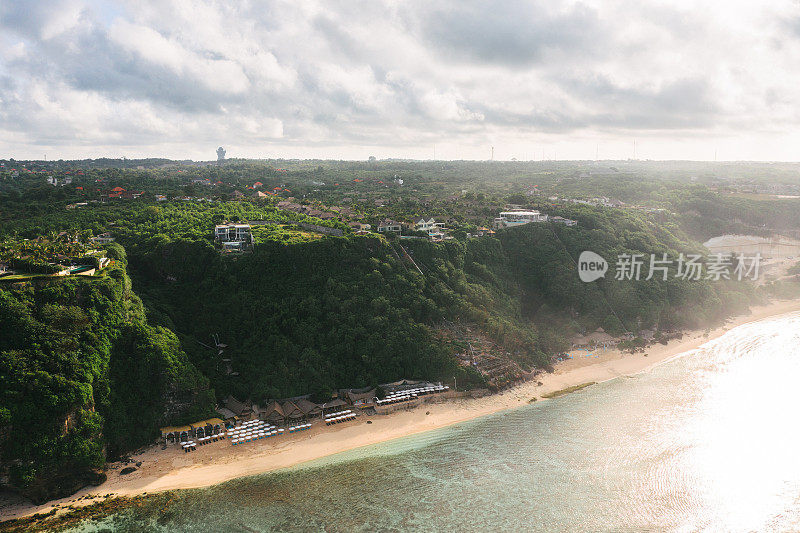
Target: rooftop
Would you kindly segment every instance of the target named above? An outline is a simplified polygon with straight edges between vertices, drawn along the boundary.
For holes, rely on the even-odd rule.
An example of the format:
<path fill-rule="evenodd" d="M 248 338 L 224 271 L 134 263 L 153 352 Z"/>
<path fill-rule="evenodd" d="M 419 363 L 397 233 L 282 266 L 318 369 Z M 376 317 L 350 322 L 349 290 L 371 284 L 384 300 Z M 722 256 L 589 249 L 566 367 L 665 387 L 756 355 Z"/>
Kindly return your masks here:
<path fill-rule="evenodd" d="M 537 216 L 541 214 L 539 211 L 533 210 L 530 211 L 526 210 L 514 210 L 510 211 L 504 211 L 499 214 L 502 216 L 510 215 L 527 216 Z"/>
<path fill-rule="evenodd" d="M 228 228 L 232 227 L 239 228 L 245 228 L 249 229 L 251 225 L 247 224 L 233 223 L 228 223 L 226 224 L 220 224 L 215 226 L 215 229 L 222 228 Z"/>

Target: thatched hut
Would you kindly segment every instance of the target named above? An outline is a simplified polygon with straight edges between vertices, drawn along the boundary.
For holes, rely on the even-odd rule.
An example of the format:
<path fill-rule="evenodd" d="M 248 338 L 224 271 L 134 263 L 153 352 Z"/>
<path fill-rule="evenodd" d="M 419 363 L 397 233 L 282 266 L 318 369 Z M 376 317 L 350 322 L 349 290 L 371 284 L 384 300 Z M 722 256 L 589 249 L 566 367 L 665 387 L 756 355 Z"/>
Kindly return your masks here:
<path fill-rule="evenodd" d="M 285 416 L 286 420 L 293 421 L 302 419 L 305 415 L 303 411 L 292 401 L 287 401 L 282 404 L 282 409 Z"/>
<path fill-rule="evenodd" d="M 225 407 L 233 412 L 242 420 L 248 420 L 252 419 L 254 414 L 251 405 L 241 401 L 229 395 L 224 401 Z"/>
<path fill-rule="evenodd" d="M 349 403 L 354 406 L 359 406 L 371 403 L 376 395 L 376 391 L 373 387 L 368 389 L 351 389 L 346 392 L 346 397 Z"/>
<path fill-rule="evenodd" d="M 280 424 L 284 422 L 286 418 L 286 416 L 282 407 L 275 399 L 268 406 L 260 411 L 259 416 L 260 419 L 270 422 L 272 424 Z"/>
<path fill-rule="evenodd" d="M 321 406 L 324 413 L 325 414 L 335 413 L 344 410 L 348 404 L 343 399 L 335 398 L 330 401 L 325 403 Z"/>
<path fill-rule="evenodd" d="M 322 412 L 321 408 L 318 404 L 314 403 L 309 400 L 305 398 L 300 398 L 294 401 L 295 405 L 302 411 L 305 417 L 316 417 L 321 416 Z"/>

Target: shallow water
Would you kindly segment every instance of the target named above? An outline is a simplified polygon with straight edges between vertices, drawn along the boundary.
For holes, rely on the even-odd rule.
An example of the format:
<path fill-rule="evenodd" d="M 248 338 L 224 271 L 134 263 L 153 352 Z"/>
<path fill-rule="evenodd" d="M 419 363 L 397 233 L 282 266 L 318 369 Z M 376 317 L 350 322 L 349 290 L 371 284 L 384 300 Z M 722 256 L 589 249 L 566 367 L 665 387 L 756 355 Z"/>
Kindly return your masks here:
<path fill-rule="evenodd" d="M 800 406 L 800 314 L 739 327 L 688 356 L 666 363 L 647 373 L 606 382 L 569 395 L 440 430 L 348 452 L 285 471 L 238 480 L 209 488 L 153 497 L 142 506 L 83 526 L 75 531 L 395 531 L 418 530 L 561 531 L 800 531 L 800 434 L 797 411 Z"/>

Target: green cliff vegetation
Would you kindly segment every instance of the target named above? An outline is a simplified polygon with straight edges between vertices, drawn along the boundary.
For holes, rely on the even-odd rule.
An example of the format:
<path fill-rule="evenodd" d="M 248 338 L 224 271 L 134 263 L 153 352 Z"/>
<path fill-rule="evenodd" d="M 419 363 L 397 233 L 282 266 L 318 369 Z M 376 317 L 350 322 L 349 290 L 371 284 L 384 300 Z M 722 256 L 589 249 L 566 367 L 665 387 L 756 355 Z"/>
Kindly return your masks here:
<path fill-rule="evenodd" d="M 568 349 L 568 339 L 575 333 L 602 328 L 611 333 L 680 329 L 716 321 L 745 308 L 757 297 L 748 283 L 692 281 L 675 278 L 673 268 L 667 280 L 614 281 L 614 258 L 621 253 L 666 254 L 672 257 L 697 249 L 675 228 L 655 227 L 638 214 L 585 209 L 578 227 L 536 224 L 505 230 L 492 237 L 437 243 L 420 240 L 387 240 L 379 236 L 349 236 L 288 244 L 267 240 L 249 254 L 231 257 L 218 254 L 207 240 L 167 239 L 135 259 L 137 285 L 150 313 L 150 320 L 176 331 L 192 361 L 208 376 L 220 397 L 230 394 L 259 401 L 311 392 L 326 394 L 341 386 L 366 386 L 403 377 L 450 380 L 455 375 L 461 384 L 480 383 L 480 377 L 456 364 L 452 354 L 460 349 L 437 337 L 437 326 L 447 320 L 476 327 L 504 349 L 525 369 L 548 366 L 553 355 Z M 607 278 L 588 285 L 578 280 L 575 259 L 586 248 L 600 254 L 612 262 Z M 227 346 L 224 357 L 232 360 L 230 369 L 209 345 L 214 334 Z"/>
<path fill-rule="evenodd" d="M 714 179 L 701 176 L 703 183 L 686 184 L 688 177 L 640 179 L 634 172 L 585 178 L 567 164 L 275 162 L 272 168 L 259 163 L 233 162 L 221 167 L 175 167 L 141 170 L 79 166 L 56 176 L 76 178 L 70 187 L 43 185 L 40 173 L 11 178 L 0 171 L 0 255 L 32 263 L 25 268 L 49 269 L 39 255 L 76 253 L 53 236 L 72 234 L 69 246 L 108 231 L 118 242 L 105 246 L 114 263 L 90 278 L 0 277 L 0 482 L 38 501 L 66 494 L 101 477 L 104 462 L 154 440 L 158 426 L 204 419 L 229 394 L 256 402 L 308 393 L 322 401 L 338 388 L 370 386 L 403 378 L 454 381 L 461 387 L 501 386 L 530 370 L 548 368 L 569 347 L 572 336 L 602 329 L 636 347 L 646 343 L 642 336 L 714 324 L 760 300 L 760 293 L 748 282 L 680 279 L 671 265 L 667 279 L 615 280 L 615 260 L 619 254 L 644 254 L 643 278 L 651 255 L 704 253 L 697 239 L 738 229 L 751 231 L 800 226 L 794 200 L 743 198 L 710 188 Z M 439 242 L 373 234 L 356 235 L 346 223 L 356 221 L 374 224 L 387 216 L 406 221 L 421 212 L 446 217 L 453 239 Z M 577 221 L 577 226 L 535 222 L 477 238 L 466 237 L 491 221 L 507 203 L 517 203 Z M 225 221 L 264 220 L 272 223 L 252 227 L 255 248 L 249 253 L 221 253 L 212 240 L 213 225 Z M 516 376 L 488 377 L 463 357 L 476 337 L 511 366 Z M 323 220 L 277 208 L 276 202 L 291 196 L 298 202 L 319 202 L 342 209 L 341 220 Z M 579 280 L 575 262 L 583 250 L 592 250 L 610 262 L 605 278 L 587 284 Z M 616 209 L 575 203 L 573 199 L 605 194 L 639 206 Z M 280 187 L 283 197 L 232 199 L 258 178 L 268 192 Z M 148 198 L 113 200 L 99 195 L 117 186 L 147 190 Z M 298 227 L 300 221 L 341 229 L 344 236 L 332 237 Z M 203 195 L 193 200 L 155 201 L 161 193 Z M 215 185 L 195 185 L 192 177 L 212 180 Z M 213 338 L 226 345 L 221 355 Z"/>
<path fill-rule="evenodd" d="M 152 441 L 153 428 L 166 422 L 187 420 L 208 413 L 213 406 L 213 394 L 204 378 L 186 358 L 173 332 L 147 324 L 141 302 L 132 292 L 123 259 L 118 255 L 117 263 L 100 279 L 74 278 L 15 284 L 0 284 L 0 322 L 3 326 L 0 345 L 0 449 L 2 480 L 36 502 L 68 495 L 87 483 L 96 483 L 105 478 L 102 472 L 105 460 Z"/>

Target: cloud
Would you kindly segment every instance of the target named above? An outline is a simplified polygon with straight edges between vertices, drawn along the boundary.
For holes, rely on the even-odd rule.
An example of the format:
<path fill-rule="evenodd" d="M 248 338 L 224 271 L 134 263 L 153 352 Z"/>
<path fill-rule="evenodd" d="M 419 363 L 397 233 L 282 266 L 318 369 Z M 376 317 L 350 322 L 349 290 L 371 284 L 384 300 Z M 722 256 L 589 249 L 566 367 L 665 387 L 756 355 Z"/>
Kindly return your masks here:
<path fill-rule="evenodd" d="M 603 36 L 603 29 L 597 11 L 583 4 L 576 4 L 564 6 L 554 2 L 511 0 L 500 5 L 489 0 L 462 0 L 464 1 L 431 3 L 417 13 L 420 35 L 446 58 L 454 58 L 467 63 L 474 61 L 515 65 L 529 65 L 570 54 L 594 55 L 602 50 L 591 45 L 600 38 L 613 36 L 607 33 Z"/>
<path fill-rule="evenodd" d="M 231 155 L 334 155 L 359 158 L 366 153 L 425 157 L 432 143 L 453 146 L 453 157 L 480 156 L 488 143 L 502 142 L 519 153 L 533 145 L 575 145 L 575 155 L 598 142 L 616 143 L 633 135 L 650 137 L 665 156 L 683 157 L 668 151 L 688 138 L 735 138 L 738 132 L 764 132 L 764 157 L 770 157 L 775 135 L 796 130 L 800 120 L 797 63 L 800 58 L 800 7 L 787 0 L 767 4 L 713 0 L 709 3 L 618 0 L 511 0 L 500 4 L 486 0 L 365 0 L 342 3 L 279 0 L 233 3 L 211 0 L 174 0 L 135 2 L 103 0 L 28 1 L 0 3 L 0 156 L 39 156 L 45 149 L 68 157 L 124 151 L 128 156 L 155 154 L 177 157 L 211 157 L 218 144 L 232 145 Z"/>
<path fill-rule="evenodd" d="M 142 66 L 144 70 L 167 70 L 167 75 L 181 79 L 187 79 L 194 84 L 198 84 L 215 93 L 222 94 L 241 94 L 249 89 L 250 83 L 241 65 L 234 60 L 190 50 L 174 39 L 168 39 L 149 27 L 132 24 L 125 21 L 118 21 L 113 24 L 109 31 L 111 42 L 121 50 L 128 53 L 130 62 Z"/>

